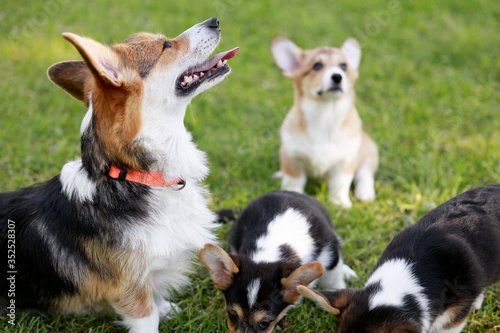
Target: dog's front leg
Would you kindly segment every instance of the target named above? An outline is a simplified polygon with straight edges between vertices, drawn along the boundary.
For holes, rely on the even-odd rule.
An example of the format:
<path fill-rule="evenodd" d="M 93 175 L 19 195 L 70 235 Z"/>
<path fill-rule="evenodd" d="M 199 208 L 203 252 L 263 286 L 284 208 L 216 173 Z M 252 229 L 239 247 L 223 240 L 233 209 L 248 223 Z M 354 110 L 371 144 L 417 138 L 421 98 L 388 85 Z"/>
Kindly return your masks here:
<path fill-rule="evenodd" d="M 293 177 L 283 172 L 282 177 L 281 187 L 283 190 L 294 191 L 300 193 L 304 193 L 304 189 L 307 181 L 307 178 L 305 173 L 300 174 L 298 177 Z"/>
<path fill-rule="evenodd" d="M 116 311 L 123 317 L 122 323 L 129 328 L 129 333 L 158 333 L 159 321 L 159 310 L 153 299 L 152 285 L 150 284 L 139 286 L 133 286 L 126 288 L 122 294 L 116 299 L 111 302 Z"/>
<path fill-rule="evenodd" d="M 307 177 L 305 172 L 300 162 L 293 158 L 289 157 L 284 148 L 282 147 L 280 151 L 280 165 L 282 176 L 281 189 L 285 190 L 294 191 L 299 193 L 303 193 L 305 186 L 307 182 Z"/>
<path fill-rule="evenodd" d="M 330 169 L 327 175 L 328 180 L 328 184 L 329 200 L 333 203 L 341 206 L 344 208 L 348 208 L 352 207 L 352 203 L 349 196 L 350 187 L 354 177 L 354 163 L 350 162 L 341 164 Z"/>

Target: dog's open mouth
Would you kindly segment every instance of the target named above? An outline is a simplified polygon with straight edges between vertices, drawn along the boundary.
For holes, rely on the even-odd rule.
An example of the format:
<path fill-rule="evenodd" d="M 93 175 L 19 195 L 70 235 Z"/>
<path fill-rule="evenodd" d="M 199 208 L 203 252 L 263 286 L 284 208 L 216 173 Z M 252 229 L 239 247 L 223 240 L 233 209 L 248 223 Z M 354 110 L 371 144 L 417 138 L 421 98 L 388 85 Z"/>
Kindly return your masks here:
<path fill-rule="evenodd" d="M 229 65 L 227 65 L 227 60 L 235 56 L 240 47 L 237 47 L 228 51 L 222 52 L 215 55 L 210 59 L 199 65 L 189 70 L 177 79 L 177 88 L 179 92 L 186 94 L 203 82 L 207 80 L 213 79 L 229 71 Z"/>

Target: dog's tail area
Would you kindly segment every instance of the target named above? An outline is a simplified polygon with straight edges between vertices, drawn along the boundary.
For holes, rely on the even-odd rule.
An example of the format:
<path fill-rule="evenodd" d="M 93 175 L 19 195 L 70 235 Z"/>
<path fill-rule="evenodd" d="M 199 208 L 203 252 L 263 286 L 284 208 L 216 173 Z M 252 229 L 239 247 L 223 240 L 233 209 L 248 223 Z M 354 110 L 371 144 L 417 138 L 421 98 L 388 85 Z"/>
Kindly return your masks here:
<path fill-rule="evenodd" d="M 236 221 L 237 217 L 238 216 L 239 216 L 241 212 L 241 208 L 231 208 L 227 209 L 223 209 L 216 212 L 217 216 L 217 218 L 216 222 L 220 223 L 224 223 Z"/>

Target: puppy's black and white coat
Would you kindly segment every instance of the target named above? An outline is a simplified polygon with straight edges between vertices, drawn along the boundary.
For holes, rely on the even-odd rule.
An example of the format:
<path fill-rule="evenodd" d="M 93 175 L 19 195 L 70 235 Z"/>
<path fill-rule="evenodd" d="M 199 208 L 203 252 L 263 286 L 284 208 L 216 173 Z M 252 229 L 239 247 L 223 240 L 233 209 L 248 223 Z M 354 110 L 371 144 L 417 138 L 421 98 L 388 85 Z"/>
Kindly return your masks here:
<path fill-rule="evenodd" d="M 219 21 L 213 18 L 194 26 L 175 38 L 168 38 L 160 34 L 138 33 L 113 46 L 103 45 L 93 40 L 70 33 L 62 34 L 81 54 L 83 61 L 64 61 L 49 68 L 48 74 L 51 80 L 72 96 L 84 102 L 88 108 L 80 128 L 82 158 L 67 163 L 58 175 L 43 185 L 0 194 L 0 253 L 7 254 L 15 244 L 15 261 L 2 271 L 15 271 L 15 295 L 8 293 L 9 287 L 7 279 L 1 279 L 0 305 L 3 312 L 14 300 L 16 311 L 35 310 L 50 314 L 67 314 L 110 309 L 122 316 L 124 324 L 134 333 L 157 333 L 159 320 L 172 311 L 172 305 L 163 298 L 189 281 L 186 274 L 191 268 L 193 256 L 208 242 L 214 242 L 215 215 L 207 208 L 206 190 L 201 183 L 208 173 L 205 154 L 197 149 L 183 123 L 186 107 L 194 96 L 220 82 L 231 70 L 225 61 L 236 54 L 237 49 L 220 53 L 205 61 L 221 40 Z"/>
<path fill-rule="evenodd" d="M 301 294 L 313 300 L 332 314 L 339 316 L 339 332 L 346 333 L 404 333 L 459 333 L 465 325 L 467 318 L 473 309 L 480 309 L 486 287 L 500 280 L 500 183 L 470 190 L 448 201 L 429 212 L 414 225 L 406 229 L 396 236 L 386 249 L 362 290 L 313 291 L 305 287 L 298 288 Z"/>
<path fill-rule="evenodd" d="M 231 332 L 270 332 L 285 314 L 290 307 L 298 302 L 300 296 L 295 288 L 299 285 L 308 285 L 325 273 L 319 282 L 322 286 L 330 288 L 345 288 L 344 277 L 356 276 L 354 272 L 344 264 L 339 250 L 341 241 L 334 230 L 331 219 L 326 209 L 317 201 L 311 197 L 294 192 L 282 191 L 275 191 L 264 195 L 251 202 L 242 212 L 232 228 L 229 241 L 230 255 L 217 246 L 209 244 L 200 253 L 200 259 L 209 270 L 216 287 L 224 292 L 228 314 L 228 325 Z"/>

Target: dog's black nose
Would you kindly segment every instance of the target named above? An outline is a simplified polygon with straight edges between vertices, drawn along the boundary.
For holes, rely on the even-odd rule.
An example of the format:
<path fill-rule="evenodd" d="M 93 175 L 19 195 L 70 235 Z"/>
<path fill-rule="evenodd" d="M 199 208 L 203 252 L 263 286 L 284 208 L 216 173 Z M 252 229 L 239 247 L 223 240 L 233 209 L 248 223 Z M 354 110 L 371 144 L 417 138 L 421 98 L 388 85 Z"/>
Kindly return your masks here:
<path fill-rule="evenodd" d="M 207 23 L 209 27 L 214 29 L 218 29 L 220 28 L 220 24 L 218 19 L 216 18 L 213 18 L 209 19 Z"/>
<path fill-rule="evenodd" d="M 341 75 L 337 73 L 336 73 L 331 76 L 333 77 L 331 77 L 334 83 L 339 84 L 342 80 L 342 75 Z"/>

